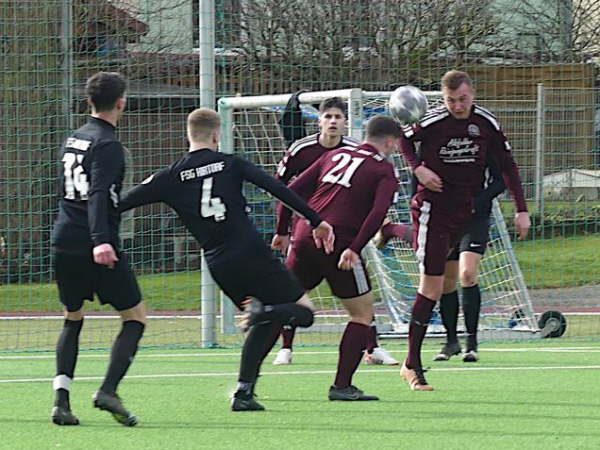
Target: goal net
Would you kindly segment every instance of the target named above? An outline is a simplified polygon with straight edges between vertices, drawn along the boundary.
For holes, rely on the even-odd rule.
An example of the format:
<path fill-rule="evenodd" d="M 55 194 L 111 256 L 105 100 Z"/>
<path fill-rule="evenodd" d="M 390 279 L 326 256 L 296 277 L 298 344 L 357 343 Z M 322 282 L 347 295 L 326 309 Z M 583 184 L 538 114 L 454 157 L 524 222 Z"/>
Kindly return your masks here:
<path fill-rule="evenodd" d="M 494 205 L 489 248 L 482 262 L 480 281 L 482 292 L 482 305 L 481 334 L 483 338 L 531 337 L 538 334 L 538 327 L 522 274 L 515 256 L 501 210 L 496 201 Z M 222 131 L 222 151 L 236 153 L 259 165 L 268 172 L 275 174 L 277 164 L 283 156 L 286 146 L 278 123 L 282 109 L 291 95 L 221 98 L 218 107 L 223 118 Z M 379 333 L 386 337 L 406 335 L 419 275 L 418 265 L 413 251 L 409 244 L 394 239 L 383 251 L 376 250 L 371 243 L 364 251 L 367 257 L 376 299 L 376 317 Z M 308 134 L 318 132 L 316 104 L 327 97 L 338 96 L 348 101 L 348 134 L 360 140 L 366 121 L 374 114 L 387 114 L 387 102 L 390 92 L 370 92 L 357 89 L 304 93 L 299 97 Z M 325 282 L 309 293 L 318 310 L 315 326 L 299 337 L 299 341 L 322 342 L 332 339 L 327 334 L 338 336 L 347 319 L 343 306 L 331 294 Z M 275 226 L 275 201 L 254 187 L 247 187 L 246 192 L 253 218 L 266 241 L 270 242 Z M 388 216 L 394 222 L 410 223 L 410 175 L 401 157 L 395 154 L 392 161 L 399 170 L 401 186 L 399 200 L 390 210 Z M 443 332 L 439 314 L 435 313 L 429 331 L 432 335 Z M 440 102 L 440 92 L 427 92 L 430 103 Z"/>

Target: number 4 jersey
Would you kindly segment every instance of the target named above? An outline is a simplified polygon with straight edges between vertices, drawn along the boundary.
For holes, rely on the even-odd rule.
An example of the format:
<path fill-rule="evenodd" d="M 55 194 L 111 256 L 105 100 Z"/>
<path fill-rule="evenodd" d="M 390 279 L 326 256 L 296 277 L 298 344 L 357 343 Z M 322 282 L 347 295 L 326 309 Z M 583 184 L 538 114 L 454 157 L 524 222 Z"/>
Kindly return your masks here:
<path fill-rule="evenodd" d="M 205 251 L 205 255 L 209 266 L 237 257 L 257 255 L 269 252 L 263 239 L 248 216 L 247 202 L 242 192 L 243 181 L 248 181 L 272 194 L 309 220 L 315 228 L 321 221 L 319 215 L 309 208 L 301 198 L 288 189 L 285 185 L 251 163 L 235 156 L 220 153 L 207 149 L 200 149 L 189 153 L 168 167 L 159 171 L 145 180 L 123 196 L 120 209 L 124 211 L 144 204 L 164 202 L 175 210 L 187 228 Z M 271 206 L 271 200 L 265 197 L 263 202 Z"/>
<path fill-rule="evenodd" d="M 81 252 L 89 251 L 92 246 L 110 242 L 115 249 L 120 245 L 118 236 L 120 219 L 118 208 L 125 167 L 124 150 L 115 133 L 115 127 L 102 119 L 90 117 L 87 123 L 69 136 L 60 151 L 60 188 L 59 212 L 54 224 L 52 235 L 52 244 L 59 249 Z"/>
<path fill-rule="evenodd" d="M 398 187 L 398 182 L 393 165 L 372 146 L 364 143 L 356 148 L 347 147 L 327 152 L 291 184 L 290 188 L 306 199 L 311 207 L 320 214 L 322 218 L 333 226 L 336 236 L 336 241 L 344 242 L 358 254 L 380 227 L 389 207 L 395 199 Z M 283 208 L 279 208 L 277 234 L 287 234 L 290 213 Z"/>

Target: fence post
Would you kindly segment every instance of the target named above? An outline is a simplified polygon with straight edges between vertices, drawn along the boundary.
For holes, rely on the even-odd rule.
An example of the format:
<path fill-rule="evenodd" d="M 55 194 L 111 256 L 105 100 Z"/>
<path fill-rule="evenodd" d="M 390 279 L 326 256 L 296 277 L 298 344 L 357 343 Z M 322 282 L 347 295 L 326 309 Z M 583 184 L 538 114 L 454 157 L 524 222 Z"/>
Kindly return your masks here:
<path fill-rule="evenodd" d="M 215 35 L 214 0 L 202 0 L 199 5 L 199 78 L 200 106 L 210 108 L 215 108 L 214 49 Z M 216 346 L 216 317 L 218 293 L 217 287 L 209 271 L 203 251 L 201 259 L 201 274 L 202 278 L 201 293 L 201 347 L 208 348 Z"/>
<path fill-rule="evenodd" d="M 544 232 L 543 228 L 544 224 L 544 188 L 543 184 L 544 178 L 545 125 L 545 89 L 543 83 L 538 83 L 537 88 L 536 123 L 536 155 L 535 178 L 535 188 L 536 208 L 542 229 L 541 233 L 542 239 Z"/>

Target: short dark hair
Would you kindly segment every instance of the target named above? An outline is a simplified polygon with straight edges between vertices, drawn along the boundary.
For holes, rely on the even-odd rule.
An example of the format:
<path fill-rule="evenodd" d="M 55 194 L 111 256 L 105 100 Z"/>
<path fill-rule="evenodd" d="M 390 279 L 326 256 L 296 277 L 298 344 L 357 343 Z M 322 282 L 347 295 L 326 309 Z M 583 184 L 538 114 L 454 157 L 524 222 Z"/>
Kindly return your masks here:
<path fill-rule="evenodd" d="M 458 89 L 465 82 L 471 89 L 473 85 L 470 75 L 466 72 L 457 70 L 452 70 L 445 73 L 441 80 L 441 85 L 442 89 L 453 90 Z"/>
<path fill-rule="evenodd" d="M 200 140 L 207 139 L 211 134 L 211 133 L 220 128 L 220 117 L 218 113 L 210 108 L 198 108 L 190 113 L 187 118 L 187 126 L 191 140 Z"/>
<path fill-rule="evenodd" d="M 319 114 L 323 114 L 327 110 L 332 108 L 336 108 L 340 109 L 345 116 L 347 116 L 347 109 L 346 102 L 339 97 L 331 97 L 326 99 L 325 99 L 320 103 L 319 108 Z"/>
<path fill-rule="evenodd" d="M 399 139 L 402 135 L 402 129 L 400 123 L 388 116 L 380 115 L 375 115 L 367 122 L 366 129 L 366 138 L 377 139 L 384 138 L 390 136 L 392 136 Z"/>
<path fill-rule="evenodd" d="M 118 99 L 124 96 L 127 85 L 125 78 L 121 74 L 114 72 L 98 72 L 90 77 L 86 83 L 85 90 L 90 102 L 97 112 L 108 111 L 112 110 L 115 106 Z"/>

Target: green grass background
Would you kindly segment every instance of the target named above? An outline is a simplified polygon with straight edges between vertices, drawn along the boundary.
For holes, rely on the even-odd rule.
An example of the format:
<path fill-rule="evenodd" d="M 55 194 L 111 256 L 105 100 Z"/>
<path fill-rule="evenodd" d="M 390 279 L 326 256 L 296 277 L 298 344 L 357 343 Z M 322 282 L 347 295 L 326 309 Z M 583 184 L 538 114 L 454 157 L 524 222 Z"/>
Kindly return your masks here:
<path fill-rule="evenodd" d="M 466 365 L 456 358 L 447 363 L 431 363 L 432 369 L 426 376 L 436 390 L 428 393 L 411 392 L 399 377 L 397 368 L 362 366 L 354 381 L 367 392 L 381 396 L 379 403 L 329 402 L 325 395 L 333 379 L 337 357 L 335 349 L 307 348 L 297 352 L 292 367 L 271 366 L 272 355 L 266 362 L 257 392 L 267 411 L 256 413 L 231 413 L 227 397 L 235 387 L 238 356 L 215 350 L 197 356 L 159 357 L 156 352 L 142 351 L 130 370 L 130 375 L 155 374 L 216 374 L 215 376 L 163 377 L 148 379 L 125 379 L 120 390 L 129 408 L 141 417 L 139 428 L 123 428 L 107 414 L 91 408 L 91 396 L 100 384 L 99 380 L 77 380 L 73 386 L 73 407 L 83 424 L 78 427 L 58 427 L 51 424 L 49 418 L 53 395 L 50 382 L 1 384 L 2 395 L 0 448 L 13 449 L 234 449 L 460 449 L 596 449 L 600 440 L 600 374 L 597 368 L 577 369 L 573 366 L 598 367 L 599 342 L 578 350 L 556 351 L 552 347 L 574 347 L 574 343 L 566 340 L 529 343 L 487 344 L 481 350 L 482 361 L 476 365 Z M 53 376 L 54 362 L 50 353 L 47 359 L 5 360 L 0 361 L 0 379 L 47 378 Z M 102 377 L 108 356 L 104 353 L 86 353 L 79 361 L 77 376 Z M 389 344 L 390 348 L 399 359 L 407 352 L 405 345 Z M 439 346 L 430 344 L 425 346 L 424 357 L 429 360 Z M 548 366 L 566 368 L 558 370 L 539 370 Z M 490 347 L 508 350 L 502 352 L 492 351 Z M 492 370 L 473 370 L 478 368 L 496 368 Z M 514 351 L 514 346 L 528 351 Z"/>

